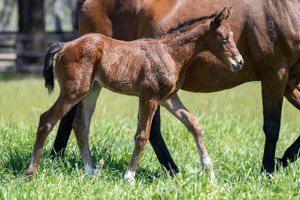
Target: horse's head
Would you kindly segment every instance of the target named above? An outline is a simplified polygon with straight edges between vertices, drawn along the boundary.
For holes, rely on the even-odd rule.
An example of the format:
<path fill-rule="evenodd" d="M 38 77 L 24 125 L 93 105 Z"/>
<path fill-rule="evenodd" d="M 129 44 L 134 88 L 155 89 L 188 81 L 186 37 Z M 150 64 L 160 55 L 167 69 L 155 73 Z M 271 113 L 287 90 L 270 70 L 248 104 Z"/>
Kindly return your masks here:
<path fill-rule="evenodd" d="M 229 66 L 231 71 L 235 72 L 241 69 L 244 63 L 243 59 L 238 50 L 233 40 L 233 33 L 231 32 L 229 24 L 226 21 L 231 14 L 231 8 L 226 8 L 226 6 L 223 10 L 212 19 L 210 25 L 210 29 L 206 35 L 204 40 L 205 48 L 212 52 L 216 56 L 225 63 Z"/>

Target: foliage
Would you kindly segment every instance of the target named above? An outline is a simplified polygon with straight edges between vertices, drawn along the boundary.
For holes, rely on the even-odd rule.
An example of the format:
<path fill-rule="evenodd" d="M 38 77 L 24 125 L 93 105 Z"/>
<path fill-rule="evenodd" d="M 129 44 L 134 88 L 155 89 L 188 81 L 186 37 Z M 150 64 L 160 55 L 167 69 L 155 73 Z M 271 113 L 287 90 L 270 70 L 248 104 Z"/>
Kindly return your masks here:
<path fill-rule="evenodd" d="M 123 181 L 123 175 L 130 158 L 134 143 L 133 138 L 136 129 L 138 104 L 136 97 L 130 97 L 116 94 L 103 90 L 98 100 L 98 104 L 91 124 L 90 143 L 94 162 L 99 164 L 97 170 L 99 174 L 96 178 L 85 174 L 80 154 L 73 134 L 66 150 L 65 158 L 52 161 L 49 158 L 56 130 L 51 133 L 46 142 L 36 178 L 31 183 L 26 179 L 25 173 L 33 147 L 39 115 L 53 104 L 59 92 L 57 84 L 53 95 L 49 96 L 42 80 L 34 78 L 29 78 L 21 80 L 0 81 L 0 199 L 299 199 L 300 174 L 299 161 L 292 164 L 285 169 L 280 168 L 271 178 L 260 172 L 261 162 L 264 143 L 264 135 L 262 129 L 262 112 L 260 88 L 259 83 L 249 83 L 230 90 L 208 94 L 195 94 L 181 91 L 179 95 L 186 106 L 197 118 L 203 129 L 205 142 L 209 153 L 214 163 L 214 167 L 217 179 L 216 183 L 208 183 L 202 170 L 200 160 L 197 149 L 192 137 L 178 120 L 162 109 L 162 132 L 171 153 L 181 172 L 181 179 L 172 178 L 165 174 L 160 166 L 149 143 L 141 157 L 137 172 L 136 181 L 133 186 Z M 277 156 L 281 157 L 285 150 L 299 135 L 299 112 L 285 101 L 284 103 L 281 133 L 277 147 Z"/>

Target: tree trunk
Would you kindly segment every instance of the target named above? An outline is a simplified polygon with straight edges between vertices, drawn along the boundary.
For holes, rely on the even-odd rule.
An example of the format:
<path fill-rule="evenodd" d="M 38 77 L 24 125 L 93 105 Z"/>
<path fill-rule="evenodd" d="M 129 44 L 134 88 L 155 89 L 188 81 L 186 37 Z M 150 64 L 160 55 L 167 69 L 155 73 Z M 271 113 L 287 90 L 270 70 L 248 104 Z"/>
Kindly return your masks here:
<path fill-rule="evenodd" d="M 8 26 L 9 25 L 11 20 L 11 16 L 13 11 L 14 5 L 15 7 L 16 0 L 4 0 L 3 7 L 3 8 L 0 13 L 0 19 L 1 19 L 0 23 L 1 27 L 1 31 L 5 31 Z"/>
<path fill-rule="evenodd" d="M 82 6 L 85 1 L 86 0 L 70 0 L 72 13 L 72 23 L 73 31 L 76 32 L 78 31 L 78 18 L 80 10 Z"/>
<path fill-rule="evenodd" d="M 57 33 L 61 33 L 63 32 L 61 20 L 62 18 L 63 2 L 62 0 L 55 0 L 54 5 L 54 9 L 55 25 L 55 32 Z"/>
<path fill-rule="evenodd" d="M 19 8 L 18 12 L 19 14 L 19 31 L 17 43 L 17 50 L 18 54 L 17 61 L 17 71 L 21 73 L 28 72 L 37 71 L 41 71 L 44 58 L 45 47 L 44 36 L 45 31 L 44 12 L 44 0 L 18 0 L 18 4 Z"/>

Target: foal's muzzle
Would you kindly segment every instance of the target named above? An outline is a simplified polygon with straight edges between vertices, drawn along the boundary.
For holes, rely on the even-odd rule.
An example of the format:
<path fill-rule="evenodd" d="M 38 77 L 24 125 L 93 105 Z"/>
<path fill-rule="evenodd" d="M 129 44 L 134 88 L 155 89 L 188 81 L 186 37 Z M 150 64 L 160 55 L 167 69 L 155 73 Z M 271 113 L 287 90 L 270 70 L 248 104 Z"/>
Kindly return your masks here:
<path fill-rule="evenodd" d="M 232 72 L 236 72 L 242 69 L 243 65 L 244 65 L 244 61 L 242 57 L 243 56 L 238 55 L 240 56 L 237 56 L 231 59 L 230 62 L 230 69 Z"/>

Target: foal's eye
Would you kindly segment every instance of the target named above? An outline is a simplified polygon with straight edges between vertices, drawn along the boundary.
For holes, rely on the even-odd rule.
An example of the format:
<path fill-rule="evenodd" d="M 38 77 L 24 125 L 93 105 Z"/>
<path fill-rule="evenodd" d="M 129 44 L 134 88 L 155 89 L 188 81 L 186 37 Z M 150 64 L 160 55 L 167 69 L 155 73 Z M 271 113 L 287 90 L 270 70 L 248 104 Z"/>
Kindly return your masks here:
<path fill-rule="evenodd" d="M 221 39 L 225 42 L 229 41 L 228 40 L 228 37 L 226 36 L 221 36 Z"/>

